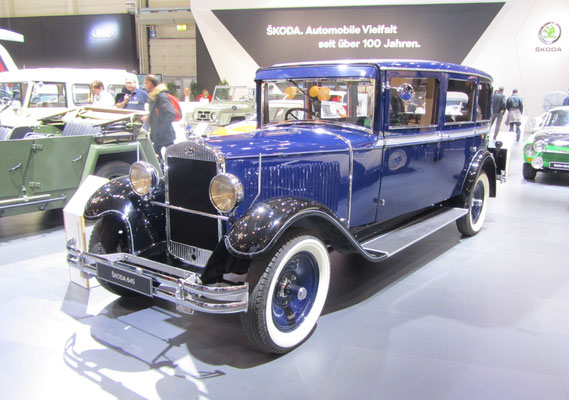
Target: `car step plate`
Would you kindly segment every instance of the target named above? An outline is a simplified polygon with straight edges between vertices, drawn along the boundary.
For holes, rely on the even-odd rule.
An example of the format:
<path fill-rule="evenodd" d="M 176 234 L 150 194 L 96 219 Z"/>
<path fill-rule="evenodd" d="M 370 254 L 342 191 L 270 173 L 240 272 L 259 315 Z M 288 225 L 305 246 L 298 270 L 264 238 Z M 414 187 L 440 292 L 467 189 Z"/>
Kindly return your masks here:
<path fill-rule="evenodd" d="M 152 282 L 151 278 L 139 275 L 125 270 L 99 263 L 97 263 L 97 277 L 106 281 L 148 296 L 152 297 Z"/>
<path fill-rule="evenodd" d="M 468 213 L 468 209 L 458 208 L 450 208 L 431 217 L 428 217 L 418 222 L 395 230 L 383 235 L 364 242 L 361 246 L 367 251 L 377 253 L 385 253 L 387 257 L 391 256 L 406 248 L 442 228 Z"/>

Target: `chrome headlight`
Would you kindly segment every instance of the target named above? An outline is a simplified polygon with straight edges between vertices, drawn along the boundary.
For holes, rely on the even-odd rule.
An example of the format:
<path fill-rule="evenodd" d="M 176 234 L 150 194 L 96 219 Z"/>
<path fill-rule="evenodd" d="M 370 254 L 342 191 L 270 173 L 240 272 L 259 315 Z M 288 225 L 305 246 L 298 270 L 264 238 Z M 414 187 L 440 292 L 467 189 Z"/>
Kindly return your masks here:
<path fill-rule="evenodd" d="M 194 111 L 192 115 L 192 117 L 195 121 L 196 120 L 198 119 L 198 115 L 199 115 L 197 111 Z"/>
<path fill-rule="evenodd" d="M 538 156 L 533 159 L 531 164 L 534 169 L 542 169 L 544 165 L 544 162 L 542 158 Z"/>
<path fill-rule="evenodd" d="M 546 145 L 545 141 L 541 140 L 537 140 L 533 145 L 534 150 L 539 153 L 543 152 L 545 150 L 546 146 Z"/>
<path fill-rule="evenodd" d="M 141 196 L 145 196 L 151 192 L 157 186 L 159 179 L 159 174 L 155 167 L 146 162 L 141 161 L 135 163 L 130 167 L 129 176 L 130 184 L 135 193 Z"/>
<path fill-rule="evenodd" d="M 225 213 L 231 211 L 239 205 L 243 199 L 244 195 L 243 187 L 238 178 L 233 175 L 224 173 L 215 176 L 210 183 L 209 193 L 210 199 L 215 208 L 221 212 Z"/>
<path fill-rule="evenodd" d="M 529 143 L 524 146 L 524 152 L 526 156 L 531 157 L 532 157 L 537 153 L 534 148 L 533 144 Z"/>
<path fill-rule="evenodd" d="M 218 116 L 214 111 L 212 114 L 211 112 L 211 119 L 212 121 L 216 121 Z"/>

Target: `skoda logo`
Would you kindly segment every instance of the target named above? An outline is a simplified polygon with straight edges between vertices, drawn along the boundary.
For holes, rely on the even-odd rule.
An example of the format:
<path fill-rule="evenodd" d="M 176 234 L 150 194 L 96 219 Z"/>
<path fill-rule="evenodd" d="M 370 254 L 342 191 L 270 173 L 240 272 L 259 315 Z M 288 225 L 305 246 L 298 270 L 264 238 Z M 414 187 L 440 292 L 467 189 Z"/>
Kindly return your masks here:
<path fill-rule="evenodd" d="M 541 42 L 545 44 L 552 44 L 556 42 L 560 38 L 561 34 L 561 28 L 559 24 L 555 22 L 548 22 L 542 26 L 539 31 L 538 36 Z"/>
<path fill-rule="evenodd" d="M 188 147 L 184 149 L 184 154 L 187 155 L 191 155 L 195 153 L 195 150 L 193 149 L 194 148 Z"/>

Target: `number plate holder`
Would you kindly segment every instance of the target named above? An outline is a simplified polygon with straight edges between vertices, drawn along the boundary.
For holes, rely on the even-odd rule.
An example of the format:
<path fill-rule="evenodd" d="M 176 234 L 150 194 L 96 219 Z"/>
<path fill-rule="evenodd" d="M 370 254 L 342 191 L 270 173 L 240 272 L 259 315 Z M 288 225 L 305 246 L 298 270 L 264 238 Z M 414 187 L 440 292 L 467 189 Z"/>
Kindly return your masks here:
<path fill-rule="evenodd" d="M 99 263 L 97 263 L 97 277 L 106 281 L 142 294 L 147 296 L 152 297 L 152 279 L 147 277 L 143 276 L 118 268 Z"/>

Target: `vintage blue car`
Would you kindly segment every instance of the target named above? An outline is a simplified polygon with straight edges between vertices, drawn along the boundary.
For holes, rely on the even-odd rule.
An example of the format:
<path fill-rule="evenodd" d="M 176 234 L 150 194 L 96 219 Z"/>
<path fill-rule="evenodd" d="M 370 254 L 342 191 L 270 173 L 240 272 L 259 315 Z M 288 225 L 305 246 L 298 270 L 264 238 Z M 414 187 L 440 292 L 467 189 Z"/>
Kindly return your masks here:
<path fill-rule="evenodd" d="M 496 170 L 495 160 L 486 147 L 490 113 L 491 77 L 485 72 L 459 65 L 427 61 L 358 60 L 280 65 L 261 69 L 256 73 L 258 129 L 252 133 L 192 140 L 172 145 L 166 150 L 164 178 L 145 162 L 133 164 L 129 177 L 115 179 L 95 193 L 86 206 L 84 217 L 96 222 L 87 251 L 80 251 L 75 238 L 68 241 L 68 259 L 71 265 L 96 278 L 107 290 L 122 296 L 143 295 L 165 299 L 177 304 L 179 310 L 188 312 L 241 313 L 244 333 L 255 346 L 265 352 L 286 353 L 305 341 L 313 332 L 324 305 L 330 281 L 330 251 L 351 252 L 373 261 L 382 261 L 455 220 L 459 231 L 467 237 L 480 232 L 486 215 L 488 198 L 496 195 Z"/>

